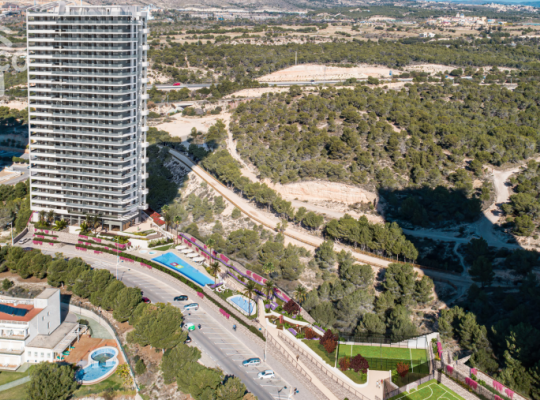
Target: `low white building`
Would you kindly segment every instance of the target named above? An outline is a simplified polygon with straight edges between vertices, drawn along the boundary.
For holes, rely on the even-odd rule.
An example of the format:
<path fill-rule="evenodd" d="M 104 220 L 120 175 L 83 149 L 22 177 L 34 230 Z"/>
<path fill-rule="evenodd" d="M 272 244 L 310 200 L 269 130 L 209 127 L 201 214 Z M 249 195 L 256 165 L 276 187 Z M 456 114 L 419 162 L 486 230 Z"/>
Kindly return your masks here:
<path fill-rule="evenodd" d="M 79 325 L 75 316 L 68 314 L 62 323 L 62 319 L 59 289 L 49 288 L 33 299 L 24 299 L 0 296 L 0 369 L 16 370 L 22 363 L 38 363 L 44 361 L 52 362 L 57 354 L 61 354 L 79 334 Z"/>

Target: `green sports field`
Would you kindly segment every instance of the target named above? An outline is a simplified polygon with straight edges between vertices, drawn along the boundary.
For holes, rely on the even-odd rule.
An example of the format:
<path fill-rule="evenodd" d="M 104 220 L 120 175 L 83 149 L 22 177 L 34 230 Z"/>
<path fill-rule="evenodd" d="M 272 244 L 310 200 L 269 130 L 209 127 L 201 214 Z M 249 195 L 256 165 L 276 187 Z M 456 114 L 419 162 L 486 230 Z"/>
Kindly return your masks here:
<path fill-rule="evenodd" d="M 421 378 L 429 374 L 429 365 L 427 362 L 427 351 L 424 349 L 416 349 L 389 347 L 373 346 L 350 345 L 339 344 L 339 358 L 346 356 L 353 357 L 359 353 L 368 360 L 370 370 L 375 370 L 392 371 L 392 381 L 400 387 L 408 383 Z M 407 362 L 410 366 L 409 374 L 402 378 L 397 372 L 397 362 Z"/>
<path fill-rule="evenodd" d="M 459 400 L 465 400 L 447 387 L 433 379 L 419 386 L 417 390 L 413 390 L 409 393 L 402 393 L 389 399 L 390 400 Z"/>
<path fill-rule="evenodd" d="M 387 347 L 371 346 L 349 345 L 339 344 L 339 356 L 350 356 L 354 357 L 355 355 L 360 354 L 366 358 L 383 358 L 388 359 L 411 360 L 418 360 L 422 363 L 427 361 L 427 353 L 425 349 L 415 349 L 403 348 Z"/>

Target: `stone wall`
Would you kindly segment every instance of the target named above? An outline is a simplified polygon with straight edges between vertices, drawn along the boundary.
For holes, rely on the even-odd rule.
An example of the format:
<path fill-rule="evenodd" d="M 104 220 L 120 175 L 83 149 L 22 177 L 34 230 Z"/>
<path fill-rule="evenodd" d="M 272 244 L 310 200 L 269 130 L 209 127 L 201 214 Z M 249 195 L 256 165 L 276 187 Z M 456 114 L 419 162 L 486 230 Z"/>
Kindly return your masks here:
<path fill-rule="evenodd" d="M 462 397 L 467 400 L 480 400 L 473 392 L 470 392 L 449 378 L 443 373 L 439 373 L 439 377 L 438 381 L 440 382 L 456 393 Z"/>

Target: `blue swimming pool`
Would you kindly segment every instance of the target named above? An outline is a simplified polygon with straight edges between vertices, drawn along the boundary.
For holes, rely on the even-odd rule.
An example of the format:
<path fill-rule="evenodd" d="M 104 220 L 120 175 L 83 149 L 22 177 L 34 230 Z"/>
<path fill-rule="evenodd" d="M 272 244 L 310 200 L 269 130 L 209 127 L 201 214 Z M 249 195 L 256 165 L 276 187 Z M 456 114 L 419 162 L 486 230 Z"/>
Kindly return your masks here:
<path fill-rule="evenodd" d="M 117 361 L 116 360 L 112 361 L 108 361 L 104 363 L 94 363 L 76 372 L 76 379 L 79 381 L 88 382 L 96 380 L 101 378 L 105 376 L 117 365 Z"/>
<path fill-rule="evenodd" d="M 256 304 L 253 300 L 249 300 L 249 299 L 241 295 L 235 295 L 228 298 L 227 297 L 227 301 L 237 308 L 238 310 L 242 312 L 246 315 L 252 315 L 256 313 Z"/>
<path fill-rule="evenodd" d="M 85 367 L 76 372 L 76 380 L 84 384 L 92 384 L 105 378 L 113 372 L 119 364 L 117 359 L 118 351 L 115 347 L 107 346 L 92 351 L 88 358 L 89 364 Z"/>
<path fill-rule="evenodd" d="M 213 284 L 215 282 L 210 278 L 191 266 L 186 262 L 174 254 L 172 253 L 167 253 L 153 259 L 151 260 L 156 261 L 184 275 L 195 282 L 202 286 L 209 284 Z"/>

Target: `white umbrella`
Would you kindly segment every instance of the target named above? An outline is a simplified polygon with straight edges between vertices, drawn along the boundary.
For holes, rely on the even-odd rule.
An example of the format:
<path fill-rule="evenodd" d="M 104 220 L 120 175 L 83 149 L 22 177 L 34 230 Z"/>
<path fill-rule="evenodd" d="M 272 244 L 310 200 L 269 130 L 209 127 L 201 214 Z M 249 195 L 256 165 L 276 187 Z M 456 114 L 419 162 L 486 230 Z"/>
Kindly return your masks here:
<path fill-rule="evenodd" d="M 190 253 L 193 251 L 190 249 L 185 249 L 180 252 L 184 254 Z"/>
<path fill-rule="evenodd" d="M 197 262 L 201 262 L 205 260 L 205 258 L 203 257 L 197 257 L 193 258 L 193 261 Z"/>
<path fill-rule="evenodd" d="M 176 246 L 177 251 L 178 250 L 186 249 L 189 247 L 186 245 L 178 245 L 180 246 Z"/>
<path fill-rule="evenodd" d="M 188 256 L 186 257 L 193 258 L 194 258 L 198 256 L 196 253 L 191 253 L 186 255 Z"/>

